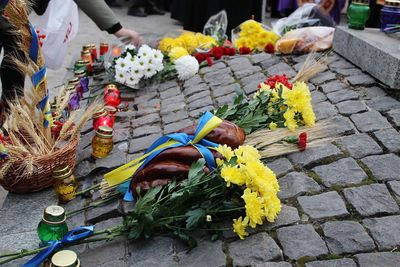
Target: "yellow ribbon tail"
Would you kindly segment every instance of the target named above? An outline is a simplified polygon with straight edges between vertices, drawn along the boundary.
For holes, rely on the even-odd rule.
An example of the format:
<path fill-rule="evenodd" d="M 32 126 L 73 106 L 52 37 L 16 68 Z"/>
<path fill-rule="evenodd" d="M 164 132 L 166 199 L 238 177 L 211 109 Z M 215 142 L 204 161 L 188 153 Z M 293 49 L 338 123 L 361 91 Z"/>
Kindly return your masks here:
<path fill-rule="evenodd" d="M 211 132 L 222 123 L 222 119 L 219 118 L 215 116 L 211 118 L 199 132 L 193 141 L 193 143 L 197 143 Z"/>

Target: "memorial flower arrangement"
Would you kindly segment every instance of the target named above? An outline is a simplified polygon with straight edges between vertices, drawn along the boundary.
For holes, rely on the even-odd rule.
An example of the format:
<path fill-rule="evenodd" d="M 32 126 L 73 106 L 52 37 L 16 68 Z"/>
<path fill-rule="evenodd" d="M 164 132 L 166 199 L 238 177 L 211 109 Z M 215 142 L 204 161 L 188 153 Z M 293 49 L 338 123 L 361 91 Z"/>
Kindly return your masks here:
<path fill-rule="evenodd" d="M 164 69 L 163 59 L 164 57 L 161 51 L 150 47 L 147 45 L 142 45 L 138 50 L 132 45 L 126 45 L 124 51 L 119 58 L 115 58 L 115 75 L 114 77 L 117 82 L 133 88 L 138 85 L 140 81 L 145 80 L 151 78 Z"/>
<path fill-rule="evenodd" d="M 274 53 L 274 45 L 280 38 L 277 34 L 272 31 L 268 31 L 262 24 L 256 21 L 251 19 L 244 22 L 239 26 L 233 30 L 233 37 L 232 39 L 234 44 L 237 49 L 242 50 L 241 54 L 246 54 L 251 51 L 265 51 L 270 53 Z"/>
<path fill-rule="evenodd" d="M 185 31 L 179 36 L 175 38 L 166 37 L 161 40 L 158 48 L 164 53 L 168 54 L 173 48 L 178 47 L 182 48 L 186 50 L 188 54 L 193 54 L 197 49 L 204 50 L 209 50 L 214 46 L 218 44 L 216 38 L 206 35 L 200 33 L 196 33 L 190 32 Z"/>

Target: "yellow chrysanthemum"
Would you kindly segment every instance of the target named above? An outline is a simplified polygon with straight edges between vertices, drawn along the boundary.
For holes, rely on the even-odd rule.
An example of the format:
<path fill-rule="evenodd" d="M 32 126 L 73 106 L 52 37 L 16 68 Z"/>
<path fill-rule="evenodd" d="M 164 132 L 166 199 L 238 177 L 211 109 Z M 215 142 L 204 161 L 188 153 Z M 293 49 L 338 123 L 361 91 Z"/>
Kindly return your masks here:
<path fill-rule="evenodd" d="M 266 219 L 270 222 L 274 222 L 278 216 L 281 210 L 281 203 L 275 192 L 274 194 L 271 192 L 263 195 L 264 205 L 264 210 Z"/>
<path fill-rule="evenodd" d="M 253 192 L 248 188 L 244 190 L 244 195 L 243 193 L 242 197 L 245 201 L 246 215 L 249 219 L 249 225 L 253 228 L 255 228 L 257 224 L 261 225 L 262 224 L 262 220 L 264 216 L 263 204 L 261 199 L 258 195 L 257 192 Z"/>
<path fill-rule="evenodd" d="M 240 239 L 244 239 L 245 237 L 249 235 L 246 231 L 246 228 L 248 224 L 248 220 L 247 216 L 243 221 L 242 216 L 241 216 L 237 219 L 233 219 L 233 231 L 238 235 Z"/>
<path fill-rule="evenodd" d="M 275 122 L 271 122 L 269 125 L 269 129 L 272 130 L 276 130 L 278 126 Z"/>
<path fill-rule="evenodd" d="M 188 32 L 184 32 L 182 35 L 177 38 L 178 39 L 181 41 L 182 45 L 190 54 L 193 53 L 198 45 L 198 42 L 196 37 L 194 33 Z"/>
<path fill-rule="evenodd" d="M 169 38 L 167 37 L 162 39 L 159 44 L 159 48 L 162 52 L 167 53 L 174 47 L 175 47 L 176 43 L 174 39 L 173 38 Z"/>
<path fill-rule="evenodd" d="M 169 57 L 173 62 L 178 59 L 189 54 L 187 50 L 185 48 L 181 47 L 173 47 L 169 53 Z"/>
<path fill-rule="evenodd" d="M 254 161 L 258 161 L 261 157 L 257 149 L 252 146 L 247 145 L 243 145 L 238 148 L 234 150 L 234 154 L 235 154 L 237 158 L 237 162 L 241 164 L 245 164 L 248 162 Z"/>
<path fill-rule="evenodd" d="M 215 150 L 219 152 L 227 161 L 230 161 L 231 159 L 234 155 L 234 153 L 231 147 L 230 147 L 225 144 L 223 145 L 219 145 Z"/>
<path fill-rule="evenodd" d="M 224 165 L 221 170 L 221 176 L 225 181 L 226 182 L 228 187 L 232 184 L 238 185 L 240 186 L 245 184 L 246 182 L 246 176 L 244 176 L 239 166 L 232 166 Z"/>
<path fill-rule="evenodd" d="M 284 114 L 285 123 L 284 123 L 287 128 L 291 131 L 293 131 L 298 127 L 297 122 L 295 118 L 296 112 L 292 108 L 288 108 L 286 112 Z"/>
<path fill-rule="evenodd" d="M 254 161 L 247 163 L 246 168 L 248 170 L 247 175 L 246 185 L 254 191 L 258 192 L 262 195 L 271 192 L 276 194 L 279 190 L 279 185 L 275 175 L 271 170 L 260 161 Z"/>

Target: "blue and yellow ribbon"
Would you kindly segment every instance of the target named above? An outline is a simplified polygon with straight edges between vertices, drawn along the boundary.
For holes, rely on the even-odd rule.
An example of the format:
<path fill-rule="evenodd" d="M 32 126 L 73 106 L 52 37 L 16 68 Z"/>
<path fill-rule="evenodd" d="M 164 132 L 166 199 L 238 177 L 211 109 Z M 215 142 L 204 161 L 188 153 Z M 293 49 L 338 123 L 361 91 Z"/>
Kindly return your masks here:
<path fill-rule="evenodd" d="M 57 250 L 63 246 L 77 241 L 88 237 L 92 235 L 94 230 L 94 226 L 82 226 L 84 227 L 79 227 L 69 232 L 64 236 L 62 240 L 58 241 L 51 241 L 49 246 L 44 250 L 39 253 L 34 257 L 23 265 L 21 266 L 24 267 L 35 267 L 40 266 L 43 261 L 44 261 Z"/>
<path fill-rule="evenodd" d="M 132 178 L 130 182 L 124 198 L 125 200 L 130 201 L 134 200 L 131 190 L 131 184 L 133 181 L 136 174 L 148 164 L 158 155 L 167 149 L 191 145 L 196 148 L 205 160 L 210 170 L 214 170 L 216 166 L 215 160 L 213 155 L 209 148 L 216 147 L 220 145 L 204 139 L 208 134 L 221 124 L 222 120 L 209 112 L 205 112 L 200 119 L 194 135 L 189 135 L 185 133 L 177 133 L 164 136 L 155 141 L 147 150 L 144 155 L 110 172 L 104 176 L 110 187 L 116 186 L 126 182 L 130 178 Z"/>
<path fill-rule="evenodd" d="M 43 122 L 45 129 L 53 125 L 53 118 L 51 115 L 51 109 L 49 99 L 49 95 L 47 91 L 43 99 L 39 101 L 38 106 L 43 113 L 44 117 L 44 122 Z M 33 26 L 30 23 L 29 25 L 32 37 L 32 39 L 29 50 L 29 56 L 33 62 L 38 63 L 39 51 L 40 48 L 37 34 Z M 46 68 L 44 65 L 40 70 L 32 75 L 31 79 L 35 89 L 35 92 L 38 93 L 40 85 L 46 81 Z"/>

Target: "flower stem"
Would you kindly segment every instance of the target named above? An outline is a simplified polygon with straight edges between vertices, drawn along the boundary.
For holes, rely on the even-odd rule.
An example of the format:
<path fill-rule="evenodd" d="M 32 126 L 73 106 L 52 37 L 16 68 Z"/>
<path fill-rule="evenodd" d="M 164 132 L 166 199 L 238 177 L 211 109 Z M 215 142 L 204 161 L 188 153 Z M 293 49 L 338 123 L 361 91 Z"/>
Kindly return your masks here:
<path fill-rule="evenodd" d="M 89 205 L 79 209 L 69 212 L 66 213 L 66 216 L 69 217 L 73 216 L 83 211 L 90 209 L 95 208 L 102 205 L 107 203 L 115 199 L 119 198 L 120 195 L 118 194 L 119 195 L 114 195 L 109 198 L 102 201 L 99 201 L 91 203 Z"/>
<path fill-rule="evenodd" d="M 79 192 L 75 193 L 75 196 L 83 195 L 84 194 L 91 191 L 92 190 L 99 188 L 101 185 L 102 184 L 96 184 L 86 189 Z"/>

